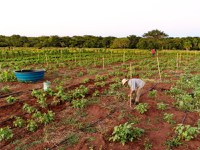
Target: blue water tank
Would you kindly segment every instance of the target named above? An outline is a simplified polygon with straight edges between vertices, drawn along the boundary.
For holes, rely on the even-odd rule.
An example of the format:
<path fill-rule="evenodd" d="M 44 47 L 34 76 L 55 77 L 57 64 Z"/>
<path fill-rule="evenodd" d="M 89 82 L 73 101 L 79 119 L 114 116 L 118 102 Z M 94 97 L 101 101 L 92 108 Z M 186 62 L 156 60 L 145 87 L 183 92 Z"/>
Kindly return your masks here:
<path fill-rule="evenodd" d="M 44 69 L 40 69 L 38 70 L 22 70 L 14 71 L 14 73 L 18 81 L 23 82 L 35 82 L 43 79 L 44 77 L 45 70 Z"/>

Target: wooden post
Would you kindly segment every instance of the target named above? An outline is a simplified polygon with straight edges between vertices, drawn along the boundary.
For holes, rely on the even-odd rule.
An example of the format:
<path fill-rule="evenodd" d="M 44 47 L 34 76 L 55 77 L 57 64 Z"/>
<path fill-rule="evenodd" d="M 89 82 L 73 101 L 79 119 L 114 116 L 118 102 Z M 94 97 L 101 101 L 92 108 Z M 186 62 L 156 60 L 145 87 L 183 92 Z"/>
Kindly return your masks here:
<path fill-rule="evenodd" d="M 178 69 L 179 63 L 178 65 L 179 56 L 177 52 L 176 66 L 177 71 Z"/>
<path fill-rule="evenodd" d="M 96 63 L 97 59 L 94 58 L 94 65 L 96 68 Z"/>
<path fill-rule="evenodd" d="M 63 58 L 62 53 L 62 49 L 61 52 L 61 62 L 62 60 L 62 56 Z"/>
<path fill-rule="evenodd" d="M 161 82 L 161 73 L 159 64 L 158 55 L 157 58 L 157 62 L 158 68 L 160 79 Z"/>
<path fill-rule="evenodd" d="M 104 64 L 105 66 L 104 61 L 104 56 L 103 59 L 103 71 L 104 69 Z"/>
<path fill-rule="evenodd" d="M 46 59 L 47 67 L 48 65 L 48 60 L 46 52 L 45 54 Z"/>
<path fill-rule="evenodd" d="M 179 68 L 181 65 L 181 54 L 180 52 L 179 59 Z"/>
<path fill-rule="evenodd" d="M 123 65 L 125 62 L 125 53 L 124 51 L 123 58 Z"/>
<path fill-rule="evenodd" d="M 130 62 L 130 78 L 132 78 L 132 66 Z"/>

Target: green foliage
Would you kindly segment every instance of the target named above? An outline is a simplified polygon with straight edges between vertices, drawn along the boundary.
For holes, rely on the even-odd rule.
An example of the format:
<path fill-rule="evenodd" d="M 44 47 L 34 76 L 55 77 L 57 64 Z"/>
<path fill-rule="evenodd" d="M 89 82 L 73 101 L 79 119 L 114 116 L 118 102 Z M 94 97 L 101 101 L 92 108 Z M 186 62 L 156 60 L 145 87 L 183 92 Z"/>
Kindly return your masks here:
<path fill-rule="evenodd" d="M 28 113 L 32 113 L 37 110 L 36 109 L 36 108 L 33 107 L 28 105 L 26 102 L 23 106 L 23 110 L 27 112 Z"/>
<path fill-rule="evenodd" d="M 44 125 L 48 124 L 54 120 L 55 114 L 53 111 L 48 111 L 47 113 L 43 113 L 43 115 L 40 111 L 36 111 L 32 116 L 32 118 L 33 118 L 39 123 L 46 124 Z"/>
<path fill-rule="evenodd" d="M 200 129 L 199 131 L 198 127 L 192 127 L 189 125 L 178 124 L 176 128 L 175 126 L 175 133 L 176 133 L 178 138 L 181 140 L 189 141 L 194 138 L 198 136 L 197 135 L 200 133 Z"/>
<path fill-rule="evenodd" d="M 10 92 L 10 87 L 8 86 L 3 86 L 0 90 L 0 92 L 6 93 Z"/>
<path fill-rule="evenodd" d="M 148 104 L 146 103 L 140 103 L 136 106 L 135 107 L 134 109 L 138 111 L 140 114 L 144 114 L 148 109 Z"/>
<path fill-rule="evenodd" d="M 155 98 L 157 94 L 157 91 L 155 90 L 151 90 L 153 91 L 149 91 L 148 96 L 148 97 L 153 98 Z"/>
<path fill-rule="evenodd" d="M 130 43 L 130 40 L 127 38 L 117 38 L 119 39 L 114 39 L 113 44 L 112 42 L 111 48 L 128 48 Z"/>
<path fill-rule="evenodd" d="M 174 129 L 175 134 L 176 134 L 173 138 L 166 141 L 166 145 L 170 148 L 179 146 L 183 144 L 183 141 L 189 141 L 193 139 L 199 135 L 200 131 L 200 129 L 197 127 L 192 127 L 189 125 L 178 124 Z"/>
<path fill-rule="evenodd" d="M 15 77 L 14 73 L 8 70 L 9 71 L 1 71 L 0 74 L 0 82 L 5 82 L 16 81 L 16 77 Z"/>
<path fill-rule="evenodd" d="M 155 39 L 159 39 L 167 37 L 168 35 L 162 31 L 161 31 L 157 29 L 154 29 L 156 30 L 149 31 L 146 33 L 144 33 L 143 37 L 151 38 Z"/>
<path fill-rule="evenodd" d="M 85 78 L 83 81 L 83 83 L 87 83 L 91 80 L 89 78 Z"/>
<path fill-rule="evenodd" d="M 172 114 L 164 113 L 163 120 L 168 123 L 173 124 L 176 122 L 173 120 L 173 116 L 175 115 Z"/>
<path fill-rule="evenodd" d="M 84 73 L 80 71 L 77 75 L 79 77 L 83 76 L 84 74 Z"/>
<path fill-rule="evenodd" d="M 18 99 L 12 96 L 10 96 L 6 98 L 7 103 L 13 103 Z"/>
<path fill-rule="evenodd" d="M 157 108 L 158 110 L 162 110 L 162 111 L 167 109 L 168 104 L 164 104 L 162 101 L 161 103 L 157 103 Z"/>
<path fill-rule="evenodd" d="M 20 128 L 24 126 L 25 124 L 25 120 L 20 117 L 15 117 L 15 122 L 14 120 L 13 125 L 16 127 L 20 127 Z"/>
<path fill-rule="evenodd" d="M 68 142 L 66 143 L 68 146 L 72 146 L 76 144 L 77 142 L 78 144 L 79 139 L 79 135 L 75 133 L 71 133 L 68 135 L 67 136 L 65 139 L 68 139 L 66 141 Z"/>
<path fill-rule="evenodd" d="M 100 92 L 98 90 L 94 90 L 96 91 L 91 95 L 95 97 L 100 95 Z"/>
<path fill-rule="evenodd" d="M 83 99 L 73 100 L 72 100 L 71 104 L 72 102 L 72 107 L 75 108 L 84 108 L 87 104 L 87 99 L 85 99 L 81 98 Z"/>
<path fill-rule="evenodd" d="M 95 86 L 98 87 L 104 87 L 106 83 L 103 81 L 101 82 L 95 82 Z"/>
<path fill-rule="evenodd" d="M 145 139 L 144 144 L 144 150 L 151 150 L 152 148 L 152 144 L 149 139 Z"/>
<path fill-rule="evenodd" d="M 36 122 L 37 121 L 31 120 L 27 120 L 28 124 L 27 125 L 27 130 L 33 132 L 38 128 L 38 126 Z"/>
<path fill-rule="evenodd" d="M 95 77 L 95 81 L 105 81 L 107 78 L 107 76 L 103 75 L 98 75 L 98 73 Z"/>
<path fill-rule="evenodd" d="M 88 92 L 88 88 L 83 85 L 81 85 L 81 86 L 72 91 L 71 90 L 73 98 L 75 99 L 80 98 L 84 98 L 85 96 Z"/>
<path fill-rule="evenodd" d="M 126 142 L 131 141 L 131 142 L 136 139 L 140 138 L 144 132 L 144 130 L 140 128 L 134 127 L 132 127 L 133 123 L 129 123 L 127 122 L 124 124 L 120 124 L 119 126 L 115 126 L 114 129 L 113 134 L 112 132 L 112 137 L 109 138 L 109 142 L 110 141 L 116 142 L 114 141 L 120 142 L 124 145 Z"/>
<path fill-rule="evenodd" d="M 4 140 L 8 140 L 12 138 L 13 136 L 12 129 L 11 131 L 10 127 L 3 127 L 5 128 L 0 128 L 0 141 Z"/>

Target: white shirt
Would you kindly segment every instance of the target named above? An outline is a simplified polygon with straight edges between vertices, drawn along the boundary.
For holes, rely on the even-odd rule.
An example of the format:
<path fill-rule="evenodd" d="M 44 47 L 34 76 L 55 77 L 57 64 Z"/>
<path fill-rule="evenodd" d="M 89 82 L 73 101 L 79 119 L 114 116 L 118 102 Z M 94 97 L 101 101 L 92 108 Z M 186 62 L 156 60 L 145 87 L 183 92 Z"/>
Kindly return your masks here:
<path fill-rule="evenodd" d="M 130 79 L 128 80 L 128 84 L 132 91 L 134 91 L 138 88 L 142 88 L 145 84 L 145 82 L 140 79 L 134 78 L 132 79 Z"/>

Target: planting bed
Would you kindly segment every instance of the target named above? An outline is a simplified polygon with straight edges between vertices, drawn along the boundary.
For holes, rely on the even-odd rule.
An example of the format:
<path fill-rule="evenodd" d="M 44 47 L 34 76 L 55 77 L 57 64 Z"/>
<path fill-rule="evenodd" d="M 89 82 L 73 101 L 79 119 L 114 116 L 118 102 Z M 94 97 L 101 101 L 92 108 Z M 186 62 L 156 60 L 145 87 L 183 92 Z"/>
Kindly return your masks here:
<path fill-rule="evenodd" d="M 13 135 L 6 140 L 5 138 L 0 141 L 0 149 L 13 149 L 22 150 L 26 149 L 35 150 L 51 149 L 92 150 L 98 150 L 102 149 L 109 150 L 139 150 L 143 149 L 148 150 L 177 149 L 181 150 L 186 149 L 195 150 L 200 149 L 200 134 L 191 133 L 193 137 L 189 141 L 183 138 L 179 139 L 177 143 L 172 140 L 179 137 L 175 130 L 179 124 L 194 127 L 195 131 L 200 131 L 199 103 L 193 102 L 198 99 L 198 90 L 199 72 L 198 67 L 200 62 L 198 53 L 182 53 L 173 51 L 169 52 L 161 51 L 158 57 L 149 57 L 150 53 L 142 51 L 132 50 L 128 50 L 125 52 L 121 50 L 108 50 L 104 52 L 96 50 L 83 51 L 77 48 L 78 53 L 73 50 L 52 55 L 48 54 L 44 62 L 39 61 L 42 55 L 36 54 L 34 62 L 33 54 L 29 54 L 33 59 L 31 62 L 22 62 L 22 60 L 15 60 L 20 64 L 18 68 L 27 67 L 27 69 L 38 68 L 45 68 L 46 71 L 44 79 L 35 83 L 18 83 L 14 77 L 5 77 L 5 75 L 1 74 L 2 79 L 6 79 L 0 82 L 0 130 L 8 126 L 11 130 Z M 147 110 L 143 113 L 137 110 L 135 104 L 130 109 L 128 101 L 128 96 L 129 89 L 121 85 L 122 78 L 129 78 L 132 77 L 141 78 L 146 82 L 140 100 L 140 104 L 147 104 Z M 139 138 L 134 139 L 132 142 L 126 139 L 125 144 L 110 140 L 113 135 L 114 127 L 125 124 L 127 121 L 133 127 L 143 128 L 144 132 Z M 1 60 L 1 67 L 2 71 L 11 72 L 13 68 L 11 58 L 6 60 Z M 47 80 L 51 82 L 51 91 L 43 92 L 43 83 Z M 15 125 L 17 116 L 24 120 L 23 126 L 21 127 Z M 30 132 L 30 120 L 34 121 L 37 127 Z M 13 97 L 17 100 L 12 100 L 9 96 Z M 182 144 L 176 145 L 179 141 Z M 5 134 L 8 138 L 10 134 Z M 45 119 L 40 116 L 46 116 Z M 191 103 L 187 102 L 192 99 Z M 195 84 L 191 83 L 195 80 Z M 32 126 L 34 129 L 34 122 Z M 180 96 L 187 95 L 184 97 Z"/>

